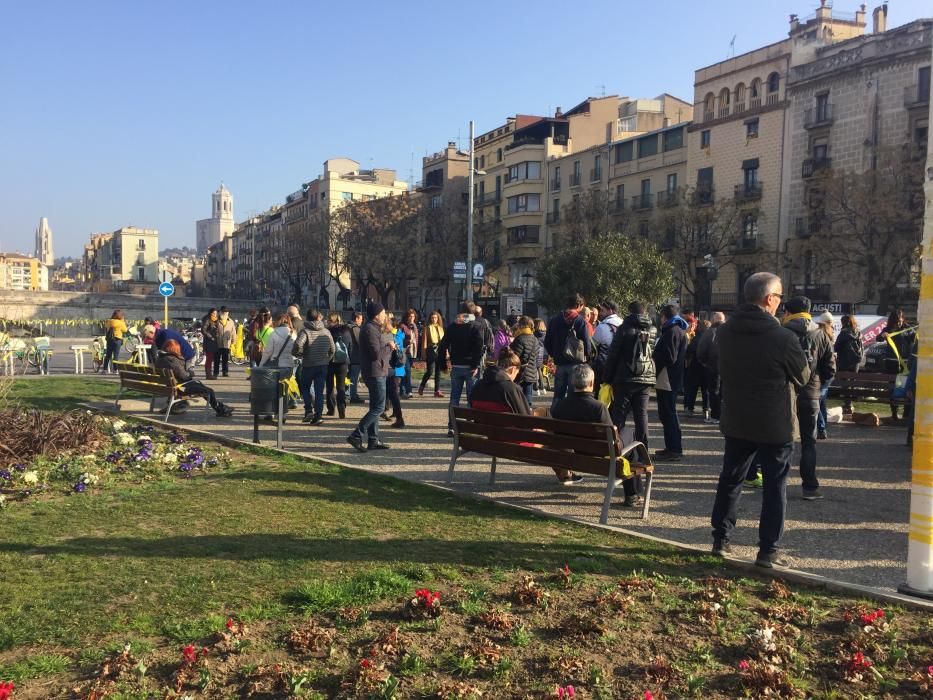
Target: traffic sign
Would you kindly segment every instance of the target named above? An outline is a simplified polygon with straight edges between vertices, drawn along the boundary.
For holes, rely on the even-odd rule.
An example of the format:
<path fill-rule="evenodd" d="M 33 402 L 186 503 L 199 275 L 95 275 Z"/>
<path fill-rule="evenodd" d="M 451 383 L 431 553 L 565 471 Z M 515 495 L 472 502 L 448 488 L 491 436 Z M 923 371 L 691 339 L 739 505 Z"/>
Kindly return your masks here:
<path fill-rule="evenodd" d="M 455 261 L 453 264 L 453 279 L 456 281 L 465 281 L 467 269 L 466 262 L 462 261 Z"/>
<path fill-rule="evenodd" d="M 174 291 L 174 285 L 170 282 L 163 282 L 159 287 L 159 293 L 166 298 L 173 295 Z"/>
<path fill-rule="evenodd" d="M 484 276 L 485 269 L 483 264 L 479 262 L 473 264 L 473 280 L 482 280 Z"/>

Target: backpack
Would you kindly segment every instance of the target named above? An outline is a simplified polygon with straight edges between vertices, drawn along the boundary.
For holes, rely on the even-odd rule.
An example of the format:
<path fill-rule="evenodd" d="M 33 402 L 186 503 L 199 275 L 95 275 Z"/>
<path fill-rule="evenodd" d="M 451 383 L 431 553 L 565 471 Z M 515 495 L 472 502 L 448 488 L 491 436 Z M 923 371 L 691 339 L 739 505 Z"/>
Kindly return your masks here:
<path fill-rule="evenodd" d="M 115 338 L 115 332 L 114 328 L 112 324 L 108 324 L 105 334 L 105 339 L 108 343 L 112 342 Z"/>
<path fill-rule="evenodd" d="M 345 364 L 349 362 L 349 352 L 342 338 L 335 338 L 335 353 L 332 362 L 335 364 Z"/>
<path fill-rule="evenodd" d="M 632 349 L 632 353 L 627 363 L 627 365 L 632 377 L 640 377 L 645 375 L 648 371 L 653 361 L 652 356 L 650 338 L 648 331 L 640 331 L 635 337 Z"/>
<path fill-rule="evenodd" d="M 818 361 L 816 344 L 809 330 L 799 337 L 799 341 L 802 349 L 807 359 L 808 366 L 812 373 L 815 369 Z"/>
<path fill-rule="evenodd" d="M 562 359 L 567 363 L 574 363 L 581 364 L 586 361 L 586 352 L 583 340 L 578 338 L 575 328 L 571 325 L 568 329 L 562 352 Z"/>

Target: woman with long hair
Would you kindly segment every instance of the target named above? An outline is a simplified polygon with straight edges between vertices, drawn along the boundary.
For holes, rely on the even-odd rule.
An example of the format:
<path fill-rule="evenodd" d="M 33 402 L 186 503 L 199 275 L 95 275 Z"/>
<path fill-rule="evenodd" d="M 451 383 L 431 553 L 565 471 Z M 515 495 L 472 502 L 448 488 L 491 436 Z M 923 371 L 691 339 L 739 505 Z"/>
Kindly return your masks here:
<path fill-rule="evenodd" d="M 200 396 L 206 399 L 215 412 L 217 417 L 229 417 L 233 412 L 233 408 L 218 401 L 213 390 L 202 383 L 193 380 L 194 375 L 193 370 L 188 369 L 182 354 L 181 347 L 177 341 L 171 339 L 164 342 L 156 360 L 156 368 L 170 369 L 177 385 L 184 385 L 178 391 L 185 396 Z"/>
<path fill-rule="evenodd" d="M 201 327 L 202 341 L 202 348 L 205 358 L 205 378 L 209 380 L 217 378 L 216 370 L 214 366 L 218 348 L 217 338 L 218 330 L 218 313 L 216 308 L 211 308 L 202 319 Z"/>
<path fill-rule="evenodd" d="M 493 358 L 498 358 L 501 350 L 510 346 L 512 339 L 510 330 L 505 320 L 499 319 L 495 324 L 493 339 Z"/>
<path fill-rule="evenodd" d="M 819 401 L 819 410 L 817 416 L 817 439 L 827 439 L 827 408 L 826 401 L 830 387 L 834 379 L 830 378 L 825 380 L 821 377 Z M 814 321 L 828 338 L 830 347 L 834 347 L 835 337 L 834 339 L 833 317 L 830 311 L 824 311 L 821 315 L 815 318 Z"/>
<path fill-rule="evenodd" d="M 864 357 L 864 350 L 860 330 L 854 315 L 843 315 L 841 321 L 841 330 L 834 343 L 834 350 L 836 354 L 837 371 L 848 372 L 858 372 Z M 843 402 L 843 414 L 852 414 L 852 399 L 846 398 Z"/>
<path fill-rule="evenodd" d="M 113 362 L 118 360 L 124 337 L 128 329 L 124 317 L 123 310 L 117 309 L 112 314 L 111 318 L 104 324 L 106 347 L 102 369 L 104 373 L 114 373 L 113 366 Z"/>
<path fill-rule="evenodd" d="M 428 321 L 423 330 L 421 338 L 421 349 L 426 361 L 426 370 L 419 385 L 418 395 L 422 396 L 428 381 L 433 373 L 434 379 L 434 396 L 443 399 L 444 395 L 440 390 L 440 382 L 441 364 L 437 354 L 439 345 L 444 336 L 444 324 L 443 319 L 439 311 L 435 310 L 429 316 Z"/>
<path fill-rule="evenodd" d="M 405 427 L 400 396 L 400 390 L 401 382 L 405 375 L 406 368 L 404 360 L 404 344 L 405 334 L 400 328 L 393 314 L 387 314 L 386 331 L 394 340 L 397 348 L 403 355 L 403 362 L 398 367 L 390 368 L 386 383 L 387 391 L 387 398 L 393 410 L 393 414 L 387 420 L 395 419 L 391 427 L 400 428 Z"/>
<path fill-rule="evenodd" d="M 896 360 L 898 364 L 897 372 L 904 371 L 916 337 L 916 333 L 907 323 L 902 309 L 897 308 L 890 312 L 885 330 L 878 336 L 878 341 L 886 343 L 886 357 L 890 360 Z M 893 420 L 898 422 L 898 405 L 892 402 L 890 406 Z"/>
<path fill-rule="evenodd" d="M 418 312 L 413 308 L 409 308 L 406 312 L 403 321 L 398 328 L 404 333 L 403 351 L 405 358 L 405 369 L 400 388 L 400 395 L 409 400 L 412 396 L 412 365 L 418 354 L 419 346 Z"/>
<path fill-rule="evenodd" d="M 529 404 L 531 405 L 535 386 L 538 380 L 539 369 L 538 364 L 539 342 L 534 333 L 534 322 L 529 316 L 519 316 L 514 333 L 514 338 L 511 343 L 511 350 L 517 354 L 521 363 L 521 371 L 516 380 L 520 385 Z"/>

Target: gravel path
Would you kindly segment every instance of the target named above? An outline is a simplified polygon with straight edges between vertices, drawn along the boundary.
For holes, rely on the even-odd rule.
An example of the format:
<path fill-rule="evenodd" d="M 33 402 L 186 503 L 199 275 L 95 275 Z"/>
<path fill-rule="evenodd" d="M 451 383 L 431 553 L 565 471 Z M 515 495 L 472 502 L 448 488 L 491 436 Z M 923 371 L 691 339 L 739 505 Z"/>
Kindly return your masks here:
<path fill-rule="evenodd" d="M 825 500 L 802 501 L 798 471 L 793 467 L 788 485 L 788 511 L 783 547 L 792 567 L 834 579 L 892 591 L 905 580 L 911 456 L 902 429 L 831 425 L 830 440 L 818 442 L 818 474 Z M 329 418 L 319 428 L 288 422 L 285 431 L 285 449 L 415 481 L 444 485 L 453 442 L 446 437 L 447 400 L 424 397 L 403 401 L 406 429 L 381 428 L 381 437 L 392 449 L 371 454 L 356 453 L 344 440 L 366 409 L 362 406 L 349 406 L 347 419 Z M 723 440 L 717 428 L 692 417 L 683 419 L 685 459 L 677 464 L 657 464 L 649 518 L 641 521 L 640 511 L 621 508 L 621 493 L 614 501 L 608 525 L 704 548 L 711 545 L 709 516 L 721 461 Z M 604 481 L 592 476 L 573 488 L 560 487 L 550 469 L 500 461 L 495 486 L 488 486 L 489 459 L 466 456 L 458 460 L 452 488 L 547 512 L 597 523 L 603 495 Z M 247 403 L 248 385 L 243 368 L 231 368 L 231 377 L 211 383 L 222 400 L 238 409 L 232 419 L 216 420 L 211 411 L 194 407 L 172 423 L 204 429 L 230 437 L 251 440 L 253 426 Z M 761 492 L 746 489 L 740 507 L 734 542 L 739 557 L 754 558 Z M 661 429 L 652 403 L 650 432 L 654 449 L 660 447 Z M 148 402 L 123 401 L 123 411 L 147 414 Z M 263 444 L 274 444 L 274 428 L 269 423 L 261 426 Z M 540 397 L 535 404 L 549 405 L 549 397 Z M 300 419 L 301 409 L 292 413 Z"/>

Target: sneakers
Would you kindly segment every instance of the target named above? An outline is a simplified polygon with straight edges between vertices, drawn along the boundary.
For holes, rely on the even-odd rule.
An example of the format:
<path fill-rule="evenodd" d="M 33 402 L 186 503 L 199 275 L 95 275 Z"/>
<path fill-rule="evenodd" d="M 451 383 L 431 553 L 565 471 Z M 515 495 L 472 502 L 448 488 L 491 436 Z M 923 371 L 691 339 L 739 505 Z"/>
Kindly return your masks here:
<path fill-rule="evenodd" d="M 560 480 L 561 485 L 566 486 L 573 486 L 577 484 L 582 481 L 584 477 L 579 474 L 572 474 L 568 477 Z"/>
<path fill-rule="evenodd" d="M 385 450 L 391 447 L 380 441 L 376 441 L 368 443 L 368 450 L 372 451 L 373 450 Z"/>
<path fill-rule="evenodd" d="M 424 393 L 424 387 L 420 385 L 417 392 L 419 397 L 422 397 Z"/>
<path fill-rule="evenodd" d="M 758 474 L 756 479 L 749 479 L 745 480 L 744 485 L 750 488 L 763 488 L 763 478 L 761 474 Z"/>
<path fill-rule="evenodd" d="M 443 392 L 439 391 L 435 391 L 434 393 L 434 397 L 437 398 L 445 398 L 445 394 Z"/>
<path fill-rule="evenodd" d="M 314 416 L 313 412 L 311 413 L 305 413 L 305 414 L 302 420 L 302 423 L 308 424 L 312 422 L 314 418 Z"/>
<path fill-rule="evenodd" d="M 818 432 L 817 437 L 818 440 L 824 440 L 828 439 L 828 433 L 824 431 L 820 431 L 822 432 Z"/>
<path fill-rule="evenodd" d="M 637 495 L 626 496 L 622 504 L 623 507 L 636 507 L 641 505 L 642 501 L 641 497 Z"/>
<path fill-rule="evenodd" d="M 714 540 L 711 552 L 715 555 L 720 556 L 732 555 L 733 551 L 730 544 L 722 540 Z"/>
<path fill-rule="evenodd" d="M 407 426 L 402 418 L 397 418 L 394 423 L 392 423 L 390 427 L 395 428 L 404 428 Z"/>
<path fill-rule="evenodd" d="M 366 451 L 363 445 L 361 438 L 352 434 L 346 438 L 346 442 L 353 446 L 355 450 L 362 453 Z"/>
<path fill-rule="evenodd" d="M 755 561 L 755 565 L 762 568 L 771 569 L 777 567 L 783 568 L 788 566 L 788 562 L 779 556 L 777 552 L 769 553 L 765 553 L 759 552 Z"/>
<path fill-rule="evenodd" d="M 708 410 L 704 410 L 704 422 L 708 422 L 710 419 L 710 411 Z"/>
<path fill-rule="evenodd" d="M 821 492 L 817 489 L 808 489 L 804 488 L 802 491 L 802 499 L 807 501 L 820 500 L 824 498 Z"/>
<path fill-rule="evenodd" d="M 447 433 L 447 437 L 449 438 L 453 438 L 454 436 L 454 430 L 452 429 L 448 429 Z"/>
<path fill-rule="evenodd" d="M 231 416 L 234 410 L 233 407 L 223 404 L 219 404 L 215 410 L 217 417 L 227 417 Z"/>
<path fill-rule="evenodd" d="M 715 425 L 719 425 L 720 421 L 709 416 L 703 419 L 705 424 Z"/>
<path fill-rule="evenodd" d="M 324 422 L 323 417 L 319 415 L 315 415 L 312 419 L 309 424 L 313 426 L 318 426 L 323 424 Z"/>
<path fill-rule="evenodd" d="M 680 461 L 683 457 L 682 453 L 673 452 L 666 449 L 658 450 L 653 454 L 656 459 L 668 461 Z"/>

